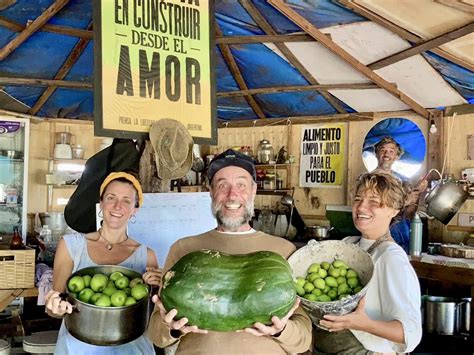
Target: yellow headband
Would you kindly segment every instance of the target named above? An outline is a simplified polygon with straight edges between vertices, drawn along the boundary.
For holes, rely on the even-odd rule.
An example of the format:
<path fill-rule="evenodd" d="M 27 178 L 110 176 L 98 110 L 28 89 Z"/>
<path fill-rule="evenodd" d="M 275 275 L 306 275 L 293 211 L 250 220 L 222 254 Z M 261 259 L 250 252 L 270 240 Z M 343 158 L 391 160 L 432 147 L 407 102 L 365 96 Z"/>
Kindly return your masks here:
<path fill-rule="evenodd" d="M 133 175 L 123 172 L 111 172 L 105 179 L 102 183 L 100 187 L 100 195 L 101 197 L 103 193 L 108 184 L 113 181 L 120 178 L 123 178 L 130 182 L 134 186 L 137 191 L 138 197 L 138 206 L 141 207 L 143 203 L 143 192 L 141 186 L 139 182 Z"/>

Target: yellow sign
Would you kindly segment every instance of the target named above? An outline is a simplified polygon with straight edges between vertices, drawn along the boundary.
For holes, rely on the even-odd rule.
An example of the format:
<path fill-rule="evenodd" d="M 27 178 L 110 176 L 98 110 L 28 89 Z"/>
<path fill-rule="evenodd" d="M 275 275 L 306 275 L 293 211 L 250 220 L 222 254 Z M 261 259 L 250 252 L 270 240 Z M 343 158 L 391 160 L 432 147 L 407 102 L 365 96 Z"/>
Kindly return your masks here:
<path fill-rule="evenodd" d="M 100 0 L 94 1 L 95 59 L 95 135 L 135 138 L 144 137 L 148 134 L 150 125 L 163 118 L 175 119 L 184 124 L 197 143 L 215 144 L 217 135 L 215 120 L 215 100 L 212 59 L 213 45 L 213 8 L 209 6 L 209 0 Z"/>
<path fill-rule="evenodd" d="M 302 133 L 300 165 L 300 187 L 333 186 L 337 186 L 342 184 L 344 172 L 344 163 L 346 135 L 345 123 L 339 123 L 335 124 L 302 125 Z"/>

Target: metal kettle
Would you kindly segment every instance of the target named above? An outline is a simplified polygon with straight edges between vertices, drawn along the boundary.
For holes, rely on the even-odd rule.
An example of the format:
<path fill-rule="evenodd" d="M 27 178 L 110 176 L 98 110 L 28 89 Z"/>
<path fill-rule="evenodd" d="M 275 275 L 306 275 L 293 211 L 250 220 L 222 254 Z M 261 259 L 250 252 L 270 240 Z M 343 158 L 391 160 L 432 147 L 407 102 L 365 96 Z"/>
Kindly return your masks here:
<path fill-rule="evenodd" d="M 427 213 L 446 225 L 458 211 L 469 195 L 461 186 L 452 181 L 445 181 L 441 180 L 428 194 L 425 198 L 425 202 Z"/>

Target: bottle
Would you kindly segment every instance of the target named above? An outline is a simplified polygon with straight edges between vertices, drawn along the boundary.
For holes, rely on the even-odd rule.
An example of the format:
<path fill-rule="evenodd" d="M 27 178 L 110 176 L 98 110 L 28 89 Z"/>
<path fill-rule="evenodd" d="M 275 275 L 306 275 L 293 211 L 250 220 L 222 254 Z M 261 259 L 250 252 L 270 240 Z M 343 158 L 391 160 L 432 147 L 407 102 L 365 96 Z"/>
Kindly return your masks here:
<path fill-rule="evenodd" d="M 52 231 L 50 230 L 48 225 L 43 225 L 43 226 L 40 232 L 40 237 L 43 241 L 45 243 L 49 243 L 53 241 L 52 238 Z"/>
<path fill-rule="evenodd" d="M 10 245 L 10 249 L 15 250 L 22 249 L 24 248 L 23 241 L 23 240 L 20 234 L 17 226 L 13 227 L 13 234 Z"/>
<path fill-rule="evenodd" d="M 410 225 L 410 233 L 409 254 L 412 256 L 421 256 L 422 242 L 423 224 L 418 213 L 415 213 Z"/>

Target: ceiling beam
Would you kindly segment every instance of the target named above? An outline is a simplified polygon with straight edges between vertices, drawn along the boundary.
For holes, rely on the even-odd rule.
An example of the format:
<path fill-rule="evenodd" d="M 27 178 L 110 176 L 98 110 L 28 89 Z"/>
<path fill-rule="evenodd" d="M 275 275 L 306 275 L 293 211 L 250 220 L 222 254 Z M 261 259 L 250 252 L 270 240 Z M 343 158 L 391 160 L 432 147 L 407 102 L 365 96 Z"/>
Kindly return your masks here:
<path fill-rule="evenodd" d="M 25 86 L 52 86 L 68 88 L 81 89 L 93 89 L 93 84 L 88 82 L 69 81 L 49 79 L 23 78 L 5 77 L 0 77 L 0 85 Z"/>
<path fill-rule="evenodd" d="M 54 78 L 56 80 L 63 80 L 77 61 L 87 46 L 91 39 L 80 38 L 76 44 L 71 51 L 68 57 L 61 67 L 58 71 Z M 46 90 L 42 94 L 36 102 L 34 106 L 27 112 L 30 114 L 35 115 L 43 106 L 49 98 L 54 92 L 57 88 L 57 86 L 48 86 Z M 92 27 L 92 22 L 88 26 L 89 31 Z"/>
<path fill-rule="evenodd" d="M 399 52 L 377 61 L 370 64 L 368 66 L 370 69 L 375 70 L 382 68 L 410 57 L 432 49 L 440 46 L 446 43 L 471 33 L 474 31 L 474 22 L 472 22 L 462 27 L 446 33 L 429 40 L 421 42 L 410 48 Z"/>
<path fill-rule="evenodd" d="M 296 86 L 279 86 L 269 87 L 235 91 L 217 92 L 217 97 L 229 97 L 249 95 L 262 94 L 269 94 L 279 92 L 297 92 L 319 90 L 331 90 L 335 89 L 342 90 L 352 90 L 375 89 L 379 89 L 379 87 L 372 83 L 356 83 L 352 84 L 328 84 L 308 85 L 304 86 L 300 85 Z M 0 78 L 0 85 L 2 82 L 2 78 Z"/>
<path fill-rule="evenodd" d="M 228 67 L 241 90 L 248 90 L 248 87 L 232 54 L 230 49 L 228 45 L 224 44 L 217 44 L 220 50 Z M 263 111 L 256 101 L 252 95 L 246 94 L 244 97 L 255 113 L 259 119 L 263 119 L 266 117 Z M 217 36 L 222 36 L 222 32 L 216 21 L 215 24 L 215 32 Z"/>
<path fill-rule="evenodd" d="M 49 24 L 45 24 L 38 30 L 40 31 L 70 36 L 82 38 L 93 39 L 93 32 L 83 29 L 69 27 Z M 8 29 L 13 32 L 21 32 L 30 25 L 31 21 L 29 21 L 29 25 L 25 26 L 0 15 L 0 26 L 4 27 Z"/>
<path fill-rule="evenodd" d="M 230 36 L 216 37 L 215 44 L 250 44 L 270 42 L 270 43 L 287 42 L 314 42 L 313 38 L 307 34 L 284 34 L 280 35 L 278 34 L 272 35 L 267 34 L 267 35 L 238 36 Z"/>
<path fill-rule="evenodd" d="M 42 26 L 65 6 L 70 0 L 57 0 L 28 26 L 0 50 L 0 61 L 4 60 L 8 56 L 26 40 L 34 33 L 39 30 Z"/>
<path fill-rule="evenodd" d="M 360 15 L 374 22 L 396 34 L 402 38 L 413 43 L 417 44 L 425 40 L 424 39 L 391 22 L 377 14 L 356 3 L 351 0 L 338 0 L 339 3 Z M 430 51 L 454 63 L 472 71 L 474 71 L 474 64 L 471 63 L 448 52 L 439 48 L 434 48 Z"/>
<path fill-rule="evenodd" d="M 332 52 L 334 53 L 379 86 L 406 104 L 416 112 L 427 119 L 431 116 L 431 113 L 418 103 L 408 96 L 399 90 L 392 84 L 387 81 L 360 62 L 348 52 L 327 37 L 313 25 L 289 6 L 281 0 L 268 0 L 268 2 L 285 15 L 296 24 Z"/>
<path fill-rule="evenodd" d="M 456 0 L 434 0 L 434 1 L 447 6 L 452 7 L 458 10 L 472 14 L 474 14 L 474 6 L 461 0 L 462 1 Z"/>
<path fill-rule="evenodd" d="M 317 116 L 295 116 L 276 118 L 252 120 L 242 120 L 230 121 L 218 120 L 219 129 L 224 127 L 228 128 L 247 127 L 275 125 L 287 125 L 288 123 L 295 124 L 306 124 L 317 123 L 338 122 L 361 121 L 370 121 L 374 120 L 374 113 L 344 113 L 346 114 L 341 114 Z"/>
<path fill-rule="evenodd" d="M 318 85 L 319 83 L 314 76 L 310 73 L 293 53 L 289 49 L 284 43 L 277 43 L 275 45 L 287 59 L 291 65 L 295 67 L 308 82 L 313 85 Z M 250 0 L 239 0 L 240 3 L 253 19 L 263 30 L 268 35 L 276 35 L 277 33 L 263 15 L 258 10 Z M 317 90 L 322 97 L 339 113 L 345 113 L 347 112 L 341 104 L 328 92 L 324 90 Z"/>

